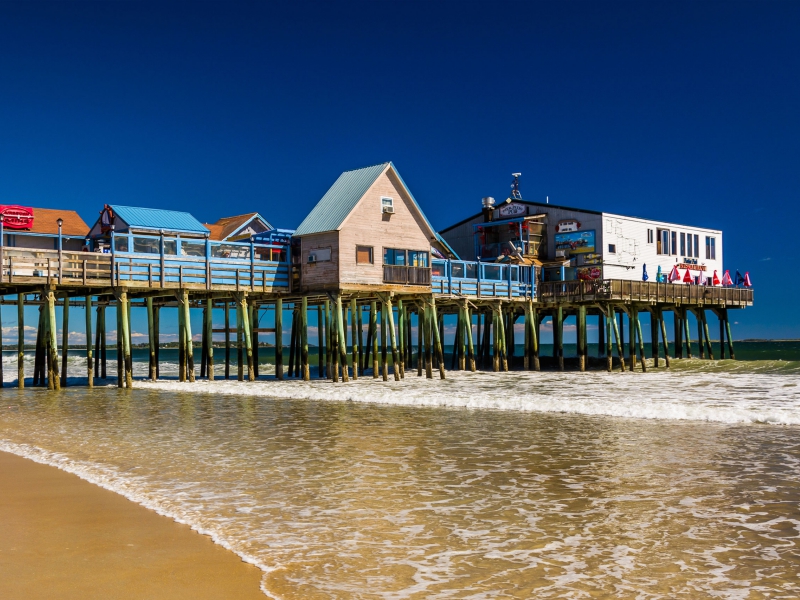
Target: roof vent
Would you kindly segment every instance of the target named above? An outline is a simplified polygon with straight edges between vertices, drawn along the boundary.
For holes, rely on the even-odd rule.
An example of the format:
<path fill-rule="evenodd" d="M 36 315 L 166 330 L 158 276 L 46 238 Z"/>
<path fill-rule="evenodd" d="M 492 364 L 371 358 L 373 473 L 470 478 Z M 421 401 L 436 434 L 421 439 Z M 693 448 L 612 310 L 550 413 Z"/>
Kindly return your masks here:
<path fill-rule="evenodd" d="M 485 208 L 493 208 L 495 203 L 495 199 L 492 197 L 486 197 L 482 198 L 482 206 Z"/>

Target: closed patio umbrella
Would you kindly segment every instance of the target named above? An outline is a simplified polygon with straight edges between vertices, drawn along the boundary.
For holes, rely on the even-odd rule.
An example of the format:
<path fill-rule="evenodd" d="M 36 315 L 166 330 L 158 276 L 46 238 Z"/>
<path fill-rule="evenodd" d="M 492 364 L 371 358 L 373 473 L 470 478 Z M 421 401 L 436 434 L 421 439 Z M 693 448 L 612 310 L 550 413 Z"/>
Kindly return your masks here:
<path fill-rule="evenodd" d="M 689 284 L 693 283 L 693 279 L 690 273 L 690 269 L 687 269 L 685 274 L 683 278 L 683 282 L 687 284 Z"/>
<path fill-rule="evenodd" d="M 671 283 L 680 280 L 680 276 L 678 271 L 677 266 L 673 266 L 673 267 L 668 276 L 668 281 Z"/>
<path fill-rule="evenodd" d="M 716 270 L 713 271 L 712 284 L 714 286 L 719 286 L 721 283 Z"/>
<path fill-rule="evenodd" d="M 648 281 L 649 277 L 647 271 L 646 264 L 643 264 L 643 268 L 642 281 Z"/>
<path fill-rule="evenodd" d="M 749 276 L 749 272 L 746 272 L 744 278 L 744 287 L 748 288 L 752 287 L 752 284 Z"/>
<path fill-rule="evenodd" d="M 729 270 L 726 270 L 723 276 L 722 281 L 722 285 L 725 286 L 731 286 L 733 285 L 732 278 L 731 278 Z"/>

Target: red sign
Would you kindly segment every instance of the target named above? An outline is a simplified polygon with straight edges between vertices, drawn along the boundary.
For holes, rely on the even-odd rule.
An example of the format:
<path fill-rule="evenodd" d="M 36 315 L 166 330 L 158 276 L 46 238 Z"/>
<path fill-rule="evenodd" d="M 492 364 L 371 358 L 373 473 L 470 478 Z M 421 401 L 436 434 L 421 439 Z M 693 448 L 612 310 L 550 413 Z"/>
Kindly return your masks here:
<path fill-rule="evenodd" d="M 33 225 L 34 214 L 33 213 L 33 208 L 14 205 L 0 205 L 0 215 L 3 220 L 3 227 L 11 229 L 31 229 Z"/>

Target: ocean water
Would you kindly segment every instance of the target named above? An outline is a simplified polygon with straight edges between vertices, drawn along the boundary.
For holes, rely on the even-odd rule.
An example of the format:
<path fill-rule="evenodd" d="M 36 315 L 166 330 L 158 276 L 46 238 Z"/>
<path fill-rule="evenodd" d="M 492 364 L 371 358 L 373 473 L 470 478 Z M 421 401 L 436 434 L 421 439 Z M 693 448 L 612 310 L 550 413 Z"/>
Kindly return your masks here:
<path fill-rule="evenodd" d="M 268 597 L 283 599 L 316 598 L 794 598 L 800 596 L 800 367 L 797 344 L 765 350 L 739 343 L 736 361 L 682 360 L 649 373 L 559 372 L 449 373 L 447 381 L 419 379 L 413 370 L 400 382 L 364 379 L 346 384 L 292 381 L 136 382 L 134 389 L 68 387 L 60 393 L 4 387 L 0 409 L 0 449 L 62 468 L 189 525 L 263 569 L 262 589 Z M 86 359 L 70 355 L 71 383 L 79 383 Z M 13 357 L 5 355 L 6 379 L 15 374 Z M 168 379 L 178 368 L 166 361 L 161 371 Z M 144 377 L 147 365 L 136 364 L 135 375 Z"/>

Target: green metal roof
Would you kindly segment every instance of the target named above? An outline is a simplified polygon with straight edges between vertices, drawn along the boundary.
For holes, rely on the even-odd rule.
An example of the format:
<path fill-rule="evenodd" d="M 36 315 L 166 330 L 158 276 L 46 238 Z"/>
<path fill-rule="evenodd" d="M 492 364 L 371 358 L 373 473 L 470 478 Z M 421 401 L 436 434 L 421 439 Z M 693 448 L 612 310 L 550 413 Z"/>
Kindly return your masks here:
<path fill-rule="evenodd" d="M 367 191 L 376 180 L 391 163 L 381 164 L 342 173 L 336 181 L 297 228 L 294 236 L 300 236 L 337 230 Z"/>
<path fill-rule="evenodd" d="M 191 233 L 203 235 L 209 231 L 205 226 L 189 213 L 169 210 L 127 206 L 111 205 L 114 214 L 122 219 L 130 228 L 141 229 L 162 230 L 181 233 Z"/>

